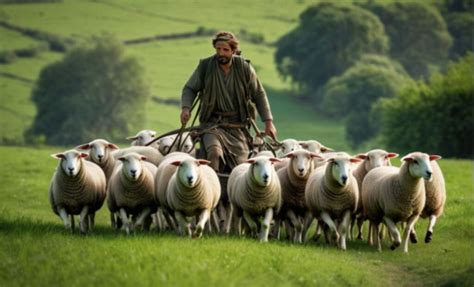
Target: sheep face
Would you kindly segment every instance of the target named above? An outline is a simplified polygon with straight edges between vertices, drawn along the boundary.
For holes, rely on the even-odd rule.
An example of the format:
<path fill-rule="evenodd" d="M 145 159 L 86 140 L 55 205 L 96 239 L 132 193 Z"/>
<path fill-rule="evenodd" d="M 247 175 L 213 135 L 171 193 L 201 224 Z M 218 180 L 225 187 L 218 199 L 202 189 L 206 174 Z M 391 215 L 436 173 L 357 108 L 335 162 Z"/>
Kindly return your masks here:
<path fill-rule="evenodd" d="M 285 155 L 296 150 L 301 149 L 301 147 L 297 141 L 293 139 L 286 139 L 281 142 L 281 146 L 280 151 L 281 151 L 281 155 Z"/>
<path fill-rule="evenodd" d="M 286 157 L 290 158 L 290 164 L 294 174 L 302 178 L 306 176 L 309 172 L 311 172 L 313 164 L 313 159 L 316 158 L 322 159 L 321 157 L 314 153 L 304 150 L 297 150 L 286 155 Z"/>
<path fill-rule="evenodd" d="M 79 152 L 74 150 L 70 150 L 62 153 L 53 154 L 52 156 L 57 159 L 61 160 L 60 166 L 63 171 L 66 175 L 70 177 L 74 177 L 77 176 L 80 171 L 82 167 L 82 158 L 84 158 L 88 156 L 88 154 Z"/>
<path fill-rule="evenodd" d="M 171 135 L 162 138 L 158 140 L 159 147 L 159 151 L 163 154 L 167 154 L 169 151 L 175 139 L 175 136 Z"/>
<path fill-rule="evenodd" d="M 365 160 L 364 164 L 365 170 L 369 171 L 377 167 L 386 166 L 390 166 L 390 158 L 393 158 L 398 157 L 398 153 L 385 152 L 387 151 L 376 149 L 378 150 L 372 150 L 365 154 L 356 155 L 358 159 L 359 158 L 363 160 Z"/>
<path fill-rule="evenodd" d="M 307 140 L 309 141 L 299 142 L 299 145 L 304 149 L 314 153 L 318 154 L 326 152 L 333 151 L 333 149 L 323 146 L 322 144 L 315 140 Z"/>
<path fill-rule="evenodd" d="M 442 158 L 437 155 L 429 155 L 424 153 L 416 152 L 408 155 L 402 158 L 402 162 L 403 161 L 407 162 L 410 175 L 415 178 L 422 178 L 426 181 L 432 181 L 432 168 L 430 162 L 431 160 L 438 160 Z"/>
<path fill-rule="evenodd" d="M 136 153 L 130 153 L 118 158 L 122 163 L 122 171 L 126 178 L 131 181 L 137 181 L 140 177 L 142 173 L 143 169 L 142 161 L 147 159 L 143 156 Z"/>
<path fill-rule="evenodd" d="M 202 164 L 208 164 L 211 162 L 206 160 L 187 159 L 182 161 L 177 161 L 170 163 L 178 167 L 177 172 L 177 176 L 179 181 L 185 186 L 189 188 L 193 188 L 198 184 L 199 180 L 199 166 Z"/>
<path fill-rule="evenodd" d="M 152 130 L 143 130 L 139 132 L 134 136 L 132 137 L 127 137 L 128 140 L 132 140 L 131 146 L 144 146 L 153 140 L 156 136 L 156 132 Z"/>
<path fill-rule="evenodd" d="M 190 137 L 186 137 L 187 136 L 183 135 L 183 139 L 185 136 L 186 138 L 186 140 L 183 145 L 182 147 L 182 151 L 188 153 L 192 151 L 193 147 L 193 143 Z"/>
<path fill-rule="evenodd" d="M 362 160 L 357 158 L 352 158 L 348 156 L 335 156 L 337 157 L 330 158 L 328 161 L 330 165 L 331 170 L 331 174 L 334 180 L 336 180 L 341 186 L 345 186 L 348 184 L 348 180 L 351 175 L 352 171 L 352 163 L 356 163 Z"/>
<path fill-rule="evenodd" d="M 251 175 L 251 179 L 259 186 L 265 187 L 269 185 L 273 180 L 273 176 L 277 176 L 273 164 L 275 162 L 280 162 L 280 160 L 276 158 L 262 157 L 255 157 L 246 161 L 251 164 L 250 169 Z"/>
<path fill-rule="evenodd" d="M 107 158 L 108 154 L 110 151 L 108 150 L 115 150 L 120 148 L 114 144 L 108 142 L 108 141 L 101 139 L 96 139 L 96 140 L 89 142 L 91 143 L 81 145 L 77 147 L 76 148 L 76 149 L 81 150 L 90 150 L 90 151 L 89 155 L 92 161 L 96 163 L 101 163 Z"/>

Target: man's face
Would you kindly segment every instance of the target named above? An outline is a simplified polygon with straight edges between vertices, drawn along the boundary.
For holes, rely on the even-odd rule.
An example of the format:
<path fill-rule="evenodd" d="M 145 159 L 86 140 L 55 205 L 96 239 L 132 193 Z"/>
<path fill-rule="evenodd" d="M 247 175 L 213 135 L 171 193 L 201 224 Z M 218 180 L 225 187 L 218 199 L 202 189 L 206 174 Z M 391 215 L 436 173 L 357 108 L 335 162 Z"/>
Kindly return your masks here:
<path fill-rule="evenodd" d="M 218 41 L 217 43 L 216 41 L 215 48 L 217 57 L 219 64 L 224 65 L 230 62 L 233 54 L 233 50 L 232 49 L 228 43 L 223 41 Z"/>

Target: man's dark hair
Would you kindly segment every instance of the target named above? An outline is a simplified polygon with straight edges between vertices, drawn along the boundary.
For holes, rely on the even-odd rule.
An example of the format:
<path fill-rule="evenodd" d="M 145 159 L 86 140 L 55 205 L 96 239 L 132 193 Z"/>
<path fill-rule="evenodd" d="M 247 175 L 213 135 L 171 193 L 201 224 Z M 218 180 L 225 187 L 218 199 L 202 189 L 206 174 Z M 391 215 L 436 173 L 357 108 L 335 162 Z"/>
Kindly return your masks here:
<path fill-rule="evenodd" d="M 223 41 L 228 43 L 235 54 L 240 55 L 241 51 L 239 49 L 239 42 L 238 40 L 233 33 L 224 31 L 223 31 L 216 33 L 216 34 L 212 40 L 213 47 L 215 47 L 216 43 L 219 41 Z"/>

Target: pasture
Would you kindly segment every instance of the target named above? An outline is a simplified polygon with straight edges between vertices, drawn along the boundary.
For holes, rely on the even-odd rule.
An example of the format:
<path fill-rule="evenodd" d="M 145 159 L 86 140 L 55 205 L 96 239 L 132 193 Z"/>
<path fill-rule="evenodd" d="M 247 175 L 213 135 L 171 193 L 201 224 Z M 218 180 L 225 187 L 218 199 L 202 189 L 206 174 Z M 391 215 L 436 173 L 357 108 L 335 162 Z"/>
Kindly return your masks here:
<path fill-rule="evenodd" d="M 49 182 L 57 163 L 49 154 L 62 151 L 67 147 L 17 147 L 24 144 L 23 133 L 31 124 L 36 112 L 30 96 L 41 69 L 52 62 L 62 59 L 64 53 L 41 51 L 37 56 L 28 58 L 21 57 L 9 64 L 0 64 L 0 175 L 0 286 L 145 286 L 158 285 L 181 286 L 368 286 L 474 286 L 474 192 L 473 180 L 474 162 L 470 160 L 444 159 L 440 161 L 447 183 L 447 201 L 444 215 L 437 222 L 432 243 L 409 244 L 409 254 L 390 250 L 387 241 L 381 254 L 364 241 L 349 241 L 347 251 L 343 252 L 322 242 L 298 245 L 272 240 L 267 244 L 261 244 L 256 239 L 207 235 L 197 241 L 179 237 L 175 234 L 141 233 L 126 237 L 123 232 L 114 232 L 110 226 L 108 210 L 104 205 L 97 215 L 95 232 L 87 236 L 67 233 L 60 219 L 51 210 L 48 200 Z M 66 0 L 58 3 L 0 5 L 0 19 L 16 26 L 35 29 L 79 42 L 102 33 L 110 33 L 122 41 L 154 36 L 195 32 L 199 27 L 257 34 L 264 37 L 264 43 L 254 43 L 242 37 L 241 44 L 244 56 L 251 60 L 268 94 L 280 139 L 289 137 L 301 139 L 316 138 L 328 147 L 352 152 L 345 141 L 343 124 L 316 116 L 311 106 L 305 105 L 288 96 L 292 86 L 278 75 L 274 62 L 275 48 L 272 44 L 297 25 L 299 13 L 316 1 L 267 0 L 263 1 L 184 1 L 109 0 L 85 1 Z M 126 46 L 126 52 L 138 58 L 145 72 L 152 96 L 146 108 L 146 121 L 143 128 L 156 130 L 159 134 L 179 127 L 179 107 L 157 101 L 164 99 L 179 100 L 182 87 L 200 59 L 213 54 L 209 35 L 153 42 Z M 11 50 L 40 46 L 43 42 L 0 26 L 0 50 Z M 423 238 L 427 222 L 421 219 L 417 225 L 419 238 Z"/>
<path fill-rule="evenodd" d="M 439 162 L 446 178 L 447 190 L 447 200 L 445 213 L 436 224 L 433 241 L 429 243 L 410 244 L 408 254 L 389 250 L 389 243 L 385 242 L 382 253 L 367 245 L 366 241 L 348 241 L 348 250 L 344 252 L 321 242 L 296 245 L 283 241 L 272 240 L 267 244 L 259 243 L 256 239 L 207 235 L 197 240 L 182 238 L 172 233 L 160 234 L 155 231 L 147 233 L 139 232 L 127 238 L 123 232 L 114 232 L 110 226 L 107 207 L 103 206 L 97 214 L 95 231 L 91 235 L 83 236 L 66 232 L 60 219 L 51 211 L 48 200 L 49 182 L 57 163 L 49 154 L 63 150 L 59 147 L 36 148 L 0 147 L 2 162 L 0 169 L 2 188 L 0 195 L 0 285 L 5 286 L 59 286 L 100 285 L 147 286 L 155 285 L 188 286 L 311 286 L 319 285 L 346 286 L 440 286 L 471 286 L 474 281 L 474 252 L 472 244 L 474 233 L 474 206 L 472 173 L 473 161 L 444 159 Z M 420 220 L 416 227 L 421 238 L 425 231 L 427 220 Z"/>

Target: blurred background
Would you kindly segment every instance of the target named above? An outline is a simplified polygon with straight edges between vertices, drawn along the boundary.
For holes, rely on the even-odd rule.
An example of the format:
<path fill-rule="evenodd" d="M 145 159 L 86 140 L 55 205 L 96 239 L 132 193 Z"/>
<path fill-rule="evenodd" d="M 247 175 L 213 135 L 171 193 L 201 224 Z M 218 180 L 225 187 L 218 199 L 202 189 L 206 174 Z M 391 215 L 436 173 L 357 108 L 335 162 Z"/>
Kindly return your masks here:
<path fill-rule="evenodd" d="M 469 0 L 409 1 L 310 1 L 306 0 L 222 1 L 172 1 L 120 0 L 68 1 L 0 0 L 0 144 L 18 146 L 73 146 L 100 137 L 116 143 L 126 143 L 125 138 L 143 129 L 152 129 L 161 134 L 179 127 L 179 104 L 182 87 L 202 59 L 214 53 L 210 38 L 219 30 L 233 31 L 240 40 L 243 56 L 251 61 L 268 94 L 280 139 L 293 138 L 302 140 L 315 139 L 332 149 L 356 152 L 377 148 L 389 149 L 402 154 L 417 150 L 453 158 L 473 158 L 474 98 L 474 62 L 473 50 L 474 4 Z"/>

